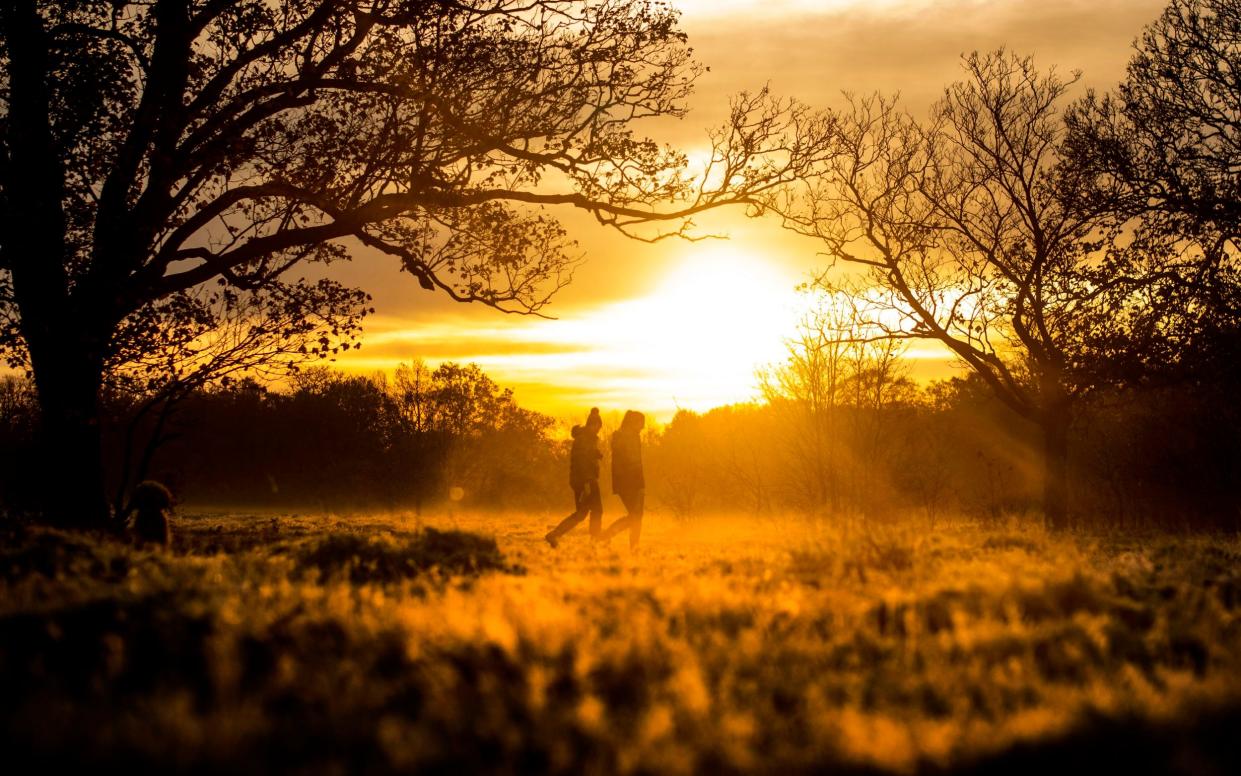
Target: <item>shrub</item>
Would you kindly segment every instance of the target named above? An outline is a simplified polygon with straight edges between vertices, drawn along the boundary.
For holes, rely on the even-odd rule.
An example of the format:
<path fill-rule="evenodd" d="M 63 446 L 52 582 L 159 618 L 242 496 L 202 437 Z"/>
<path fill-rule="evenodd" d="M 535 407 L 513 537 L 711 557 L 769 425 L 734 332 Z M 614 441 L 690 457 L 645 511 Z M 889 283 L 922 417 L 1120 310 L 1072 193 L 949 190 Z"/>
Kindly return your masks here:
<path fill-rule="evenodd" d="M 325 578 L 344 577 L 355 583 L 387 583 L 409 578 L 434 569 L 448 575 L 472 575 L 507 569 L 504 558 L 494 539 L 463 531 L 426 528 L 410 536 L 385 533 L 368 535 L 357 533 L 335 533 L 299 546 L 294 555 L 299 568 L 318 570 Z"/>

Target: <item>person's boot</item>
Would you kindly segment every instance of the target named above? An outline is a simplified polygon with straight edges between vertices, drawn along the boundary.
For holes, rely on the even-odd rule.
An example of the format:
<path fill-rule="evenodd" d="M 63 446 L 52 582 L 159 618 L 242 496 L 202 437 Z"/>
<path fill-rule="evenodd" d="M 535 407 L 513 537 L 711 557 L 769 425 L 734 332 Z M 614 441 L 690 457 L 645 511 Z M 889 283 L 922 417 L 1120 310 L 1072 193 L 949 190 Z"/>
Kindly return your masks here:
<path fill-rule="evenodd" d="M 558 537 L 554 529 L 546 534 L 544 538 L 551 548 L 556 549 L 558 546 Z"/>

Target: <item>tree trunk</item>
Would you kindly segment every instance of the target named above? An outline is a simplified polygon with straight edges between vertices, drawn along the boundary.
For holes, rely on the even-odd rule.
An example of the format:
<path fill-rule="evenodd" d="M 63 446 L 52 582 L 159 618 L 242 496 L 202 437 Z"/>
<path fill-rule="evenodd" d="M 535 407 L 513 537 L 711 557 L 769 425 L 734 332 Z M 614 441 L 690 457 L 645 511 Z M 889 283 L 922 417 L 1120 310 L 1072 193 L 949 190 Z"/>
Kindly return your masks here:
<path fill-rule="evenodd" d="M 103 529 L 109 526 L 110 518 L 103 471 L 99 397 L 103 370 L 102 349 L 97 338 L 80 336 L 58 338 L 39 347 L 31 346 L 31 360 L 39 398 L 41 419 L 39 435 L 40 479 L 38 486 L 46 520 L 61 527 Z"/>
<path fill-rule="evenodd" d="M 1069 527 L 1067 482 L 1068 476 L 1068 435 L 1070 420 L 1068 402 L 1060 395 L 1048 402 L 1043 412 L 1042 430 L 1044 437 L 1044 484 L 1043 493 L 1045 524 L 1050 530 L 1063 530 Z"/>
<path fill-rule="evenodd" d="M 108 318 L 82 314 L 87 309 L 72 299 L 65 262 L 69 254 L 63 205 L 64 174 L 50 119 L 49 39 L 34 1 L 0 3 L 0 31 L 7 47 L 9 92 L 6 140 L 8 145 L 3 166 L 3 206 L 0 210 L 4 256 L 12 275 L 13 291 L 39 397 L 41 416 L 38 475 L 36 484 L 45 519 L 56 524 L 77 527 L 103 527 L 109 518 L 103 480 L 98 402 L 103 368 L 103 347 L 109 328 L 95 324 Z"/>

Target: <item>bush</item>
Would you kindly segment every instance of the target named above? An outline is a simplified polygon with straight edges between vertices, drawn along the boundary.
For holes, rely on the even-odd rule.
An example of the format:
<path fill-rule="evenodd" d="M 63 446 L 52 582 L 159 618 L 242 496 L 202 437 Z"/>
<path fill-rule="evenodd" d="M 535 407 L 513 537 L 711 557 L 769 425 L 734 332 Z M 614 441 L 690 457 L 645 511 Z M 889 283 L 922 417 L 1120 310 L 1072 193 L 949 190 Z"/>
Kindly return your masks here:
<path fill-rule="evenodd" d="M 502 571 L 507 569 L 503 555 L 493 539 L 462 531 L 425 528 L 411 537 L 385 533 L 369 535 L 357 533 L 335 533 L 299 546 L 293 554 L 300 569 L 315 569 L 327 578 L 343 577 L 356 584 L 394 582 L 434 570 L 450 575 L 475 575 L 490 571 Z"/>
<path fill-rule="evenodd" d="M 19 526 L 0 532 L 0 580 L 12 583 L 36 574 L 49 579 L 72 577 L 106 581 L 115 581 L 125 578 L 131 567 L 130 559 L 119 542 L 97 541 L 86 536 L 45 528 Z"/>

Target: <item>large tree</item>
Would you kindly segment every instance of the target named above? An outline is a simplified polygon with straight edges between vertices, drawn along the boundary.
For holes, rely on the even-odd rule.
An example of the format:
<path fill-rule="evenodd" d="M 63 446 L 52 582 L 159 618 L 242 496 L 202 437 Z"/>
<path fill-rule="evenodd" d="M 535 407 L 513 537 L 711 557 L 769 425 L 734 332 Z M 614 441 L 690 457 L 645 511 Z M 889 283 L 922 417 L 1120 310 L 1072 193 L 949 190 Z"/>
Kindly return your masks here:
<path fill-rule="evenodd" d="M 1112 93 L 1089 93 L 1068 111 L 1067 153 L 1082 179 L 1092 183 L 1078 192 L 1094 203 L 1108 203 L 1113 211 L 1117 236 L 1158 262 L 1163 271 L 1178 278 L 1169 302 L 1179 314 L 1165 325 L 1145 327 L 1146 338 L 1158 343 L 1150 369 L 1183 376 L 1200 368 L 1221 369 L 1212 357 L 1235 358 L 1238 325 L 1241 320 L 1241 4 L 1234 0 L 1174 0 L 1139 36 L 1124 80 Z"/>
<path fill-rule="evenodd" d="M 936 339 L 983 379 L 1009 408 L 1039 427 L 1044 441 L 1045 480 L 1044 507 L 1048 524 L 1058 528 L 1068 524 L 1067 490 L 1068 432 L 1075 400 L 1109 378 L 1099 367 L 1111 360 L 1112 332 L 1125 326 L 1126 313 L 1117 301 L 1155 292 L 1144 267 L 1129 264 L 1130 254 L 1104 252 L 1110 202 L 1096 208 L 1078 192 L 1087 182 L 1064 164 L 1062 107 L 1072 80 L 1038 70 L 1031 60 L 1001 51 L 964 58 L 965 79 L 948 87 L 926 121 L 913 118 L 887 97 L 854 98 L 836 122 L 838 153 L 791 191 L 769 200 L 791 228 L 824 241 L 829 255 L 845 267 L 863 271 L 870 292 L 858 296 L 856 314 L 882 337 Z"/>
<path fill-rule="evenodd" d="M 49 515 L 65 523 L 96 524 L 106 519 L 98 424 L 98 399 L 102 378 L 135 317 L 160 315 L 161 305 L 213 282 L 243 293 L 299 293 L 308 311 L 324 306 L 345 325 L 356 320 L 360 302 L 329 286 L 318 297 L 291 273 L 300 265 L 346 260 L 358 248 L 390 256 L 424 288 L 508 310 L 535 311 L 567 280 L 577 256 L 562 227 L 541 206 L 583 207 L 614 228 L 682 217 L 725 202 L 744 200 L 794 174 L 811 148 L 780 142 L 782 131 L 806 118 L 758 96 L 737 102 L 729 129 L 716 136 L 709 174 L 688 176 L 683 155 L 633 133 L 633 121 L 656 116 L 679 116 L 699 68 L 692 59 L 674 10 L 649 0 L 286 0 L 188 0 L 43 2 L 16 0 L 0 5 L 0 309 L 11 325 L 7 342 L 23 349 L 38 388 L 46 447 L 60 466 Z M 328 326 L 324 348 L 339 347 Z"/>

